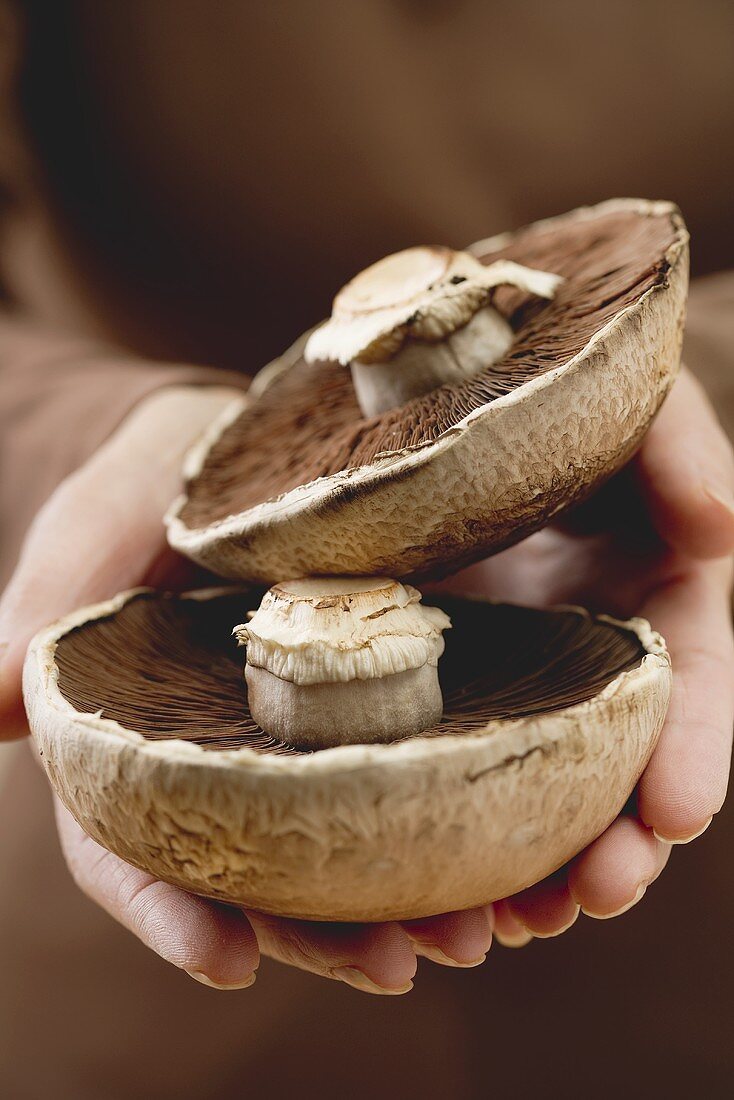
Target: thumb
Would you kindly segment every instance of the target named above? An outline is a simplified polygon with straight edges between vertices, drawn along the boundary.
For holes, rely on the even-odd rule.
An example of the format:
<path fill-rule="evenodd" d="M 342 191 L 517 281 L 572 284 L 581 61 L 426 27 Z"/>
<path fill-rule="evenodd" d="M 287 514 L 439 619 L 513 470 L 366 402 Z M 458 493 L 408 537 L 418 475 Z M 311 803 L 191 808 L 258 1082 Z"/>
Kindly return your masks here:
<path fill-rule="evenodd" d="M 233 397 L 233 390 L 213 388 L 173 388 L 162 390 L 138 406 L 106 444 L 82 467 L 61 484 L 37 514 L 29 531 L 15 572 L 0 601 L 0 740 L 21 736 L 26 732 L 21 693 L 22 666 L 29 641 L 38 630 L 80 606 L 109 598 L 119 590 L 145 583 L 167 555 L 162 515 L 181 487 L 181 464 L 187 447 Z"/>

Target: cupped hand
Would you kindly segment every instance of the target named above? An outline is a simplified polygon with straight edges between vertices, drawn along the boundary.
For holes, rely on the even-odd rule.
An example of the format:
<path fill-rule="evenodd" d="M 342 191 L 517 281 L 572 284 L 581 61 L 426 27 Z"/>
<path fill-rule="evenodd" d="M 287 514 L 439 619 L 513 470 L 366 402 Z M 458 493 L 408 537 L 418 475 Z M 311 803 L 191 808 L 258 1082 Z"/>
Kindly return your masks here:
<path fill-rule="evenodd" d="M 674 676 L 672 701 L 659 743 L 637 787 L 633 802 L 602 835 L 557 875 L 495 906 L 495 935 L 508 946 L 522 946 L 534 936 L 555 936 L 573 924 L 580 911 L 598 918 L 617 916 L 634 906 L 665 866 L 673 845 L 690 842 L 703 832 L 723 803 L 727 787 L 734 718 L 734 662 L 730 602 L 734 540 L 734 466 L 732 450 L 700 385 L 684 369 L 632 464 L 559 527 L 547 530 L 454 578 L 447 587 L 538 606 L 572 603 L 626 617 L 642 615 L 665 637 L 672 657 Z"/>
<path fill-rule="evenodd" d="M 76 608 L 108 598 L 120 590 L 146 584 L 170 588 L 193 587 L 197 571 L 167 548 L 161 517 L 181 487 L 181 461 L 188 446 L 237 393 L 226 389 L 169 387 L 142 402 L 94 457 L 61 485 L 39 513 L 26 539 L 17 569 L 0 602 L 0 738 L 22 737 L 27 731 L 21 696 L 21 670 L 28 642 L 39 629 Z M 204 900 L 161 882 L 131 866 L 87 837 L 64 807 L 56 805 L 61 845 L 72 875 L 81 889 L 154 951 L 204 984 L 222 988 L 242 988 L 252 983 L 261 953 L 371 993 L 401 993 L 411 988 L 418 954 L 448 966 L 473 966 L 482 960 L 491 943 L 493 910 L 489 907 L 412 922 L 371 925 L 335 925 L 273 918 Z"/>

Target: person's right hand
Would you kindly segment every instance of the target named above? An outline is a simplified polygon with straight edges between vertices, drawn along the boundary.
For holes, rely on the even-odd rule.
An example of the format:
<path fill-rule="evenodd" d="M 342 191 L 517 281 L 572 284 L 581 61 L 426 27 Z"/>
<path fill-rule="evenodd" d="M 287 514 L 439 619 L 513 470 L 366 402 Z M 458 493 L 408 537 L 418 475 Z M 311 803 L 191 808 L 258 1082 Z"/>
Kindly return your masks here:
<path fill-rule="evenodd" d="M 581 506 L 530 538 L 450 579 L 443 587 L 541 607 L 575 604 L 626 619 L 638 614 L 650 621 L 666 640 L 673 662 L 673 687 L 670 705 L 657 746 L 637 785 L 635 795 L 603 833 L 559 871 L 510 898 L 494 902 L 496 939 L 508 946 L 521 946 L 534 936 L 551 937 L 569 929 L 581 912 L 602 919 L 619 916 L 637 904 L 666 865 L 673 845 L 697 839 L 721 808 L 726 794 L 731 757 L 734 716 L 734 640 L 731 617 L 734 538 L 734 453 L 699 382 L 684 367 L 633 461 Z"/>
<path fill-rule="evenodd" d="M 84 466 L 66 480 L 40 511 L 27 537 L 15 573 L 0 602 L 0 738 L 20 737 L 27 732 L 21 696 L 21 670 L 28 642 L 39 629 L 77 608 L 109 598 L 118 591 L 146 584 L 174 588 L 194 586 L 197 570 L 167 549 L 162 522 L 163 512 L 181 489 L 181 467 L 184 451 L 237 392 L 230 389 L 165 388 L 139 405 L 109 440 Z M 413 922 L 372 925 L 323 924 L 268 917 L 208 901 L 166 884 L 129 865 L 87 837 L 64 807 L 58 804 L 57 815 L 62 848 L 73 877 L 81 889 L 158 954 L 206 984 L 222 988 L 240 988 L 253 982 L 260 951 L 284 962 L 374 993 L 398 993 L 410 990 L 418 953 L 444 965 L 471 966 L 481 962 L 492 941 L 492 906 Z"/>

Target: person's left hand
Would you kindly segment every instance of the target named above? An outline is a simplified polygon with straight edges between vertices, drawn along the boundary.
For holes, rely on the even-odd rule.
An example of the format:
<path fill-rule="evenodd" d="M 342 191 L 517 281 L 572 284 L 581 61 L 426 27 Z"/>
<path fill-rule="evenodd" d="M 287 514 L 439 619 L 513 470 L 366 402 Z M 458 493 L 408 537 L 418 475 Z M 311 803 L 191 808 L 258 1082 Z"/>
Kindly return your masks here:
<path fill-rule="evenodd" d="M 106 444 L 57 489 L 36 517 L 23 548 L 15 574 L 0 600 L 0 740 L 27 734 L 21 696 L 21 671 L 26 648 L 35 631 L 75 609 L 110 597 L 117 591 L 145 584 L 169 588 L 190 588 L 203 581 L 193 566 L 167 549 L 162 516 L 167 505 L 180 490 L 183 452 L 236 392 L 212 388 L 170 387 L 153 394 L 132 411 Z M 363 925 L 317 923 L 270 917 L 202 899 L 158 880 L 118 858 L 87 837 L 68 811 L 57 802 L 57 820 L 63 853 L 76 884 L 92 899 L 154 951 L 204 984 L 233 989 L 252 984 L 260 953 L 370 993 L 403 993 L 411 988 L 417 953 L 448 966 L 473 966 L 482 960 L 492 941 L 492 906 L 410 922 Z"/>
<path fill-rule="evenodd" d="M 573 924 L 580 911 L 597 918 L 617 916 L 633 906 L 664 868 L 674 844 L 688 843 L 704 831 L 725 800 L 734 720 L 734 658 L 730 598 L 734 541 L 734 466 L 732 450 L 700 385 L 684 369 L 632 464 L 557 528 L 546 530 L 498 556 L 465 571 L 443 587 L 536 606 L 573 603 L 626 618 L 641 614 L 665 637 L 673 660 L 673 696 L 660 741 L 637 787 L 633 808 L 627 807 L 603 835 L 557 874 L 509 899 L 495 903 L 495 936 L 507 946 L 522 946 L 533 937 L 555 936 Z"/>

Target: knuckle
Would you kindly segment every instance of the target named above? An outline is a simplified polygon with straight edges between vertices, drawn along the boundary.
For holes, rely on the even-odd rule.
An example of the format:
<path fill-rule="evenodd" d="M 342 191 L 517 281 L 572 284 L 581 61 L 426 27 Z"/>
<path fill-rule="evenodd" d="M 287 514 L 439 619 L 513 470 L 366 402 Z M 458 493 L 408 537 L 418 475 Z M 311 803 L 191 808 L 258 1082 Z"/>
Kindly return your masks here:
<path fill-rule="evenodd" d="M 288 964 L 301 968 L 320 971 L 324 969 L 324 963 L 313 945 L 303 936 L 295 930 L 290 929 L 287 933 L 282 933 L 277 936 L 277 949 L 282 956 L 282 960 Z"/>
<path fill-rule="evenodd" d="M 330 964 L 325 960 L 315 944 L 308 939 L 295 923 L 291 924 L 275 919 L 263 918 L 263 914 L 258 914 L 256 929 L 263 953 L 287 965 L 317 973 L 326 973 Z"/>
<path fill-rule="evenodd" d="M 72 840 L 62 834 L 62 847 L 67 866 L 75 885 L 89 896 L 95 897 L 98 891 L 99 882 L 103 879 L 111 854 L 99 846 L 85 834 L 81 833 Z"/>
<path fill-rule="evenodd" d="M 153 924 L 157 923 L 159 892 L 156 888 L 162 885 L 135 868 L 121 864 L 115 891 L 115 906 L 135 930 L 144 931 Z"/>

